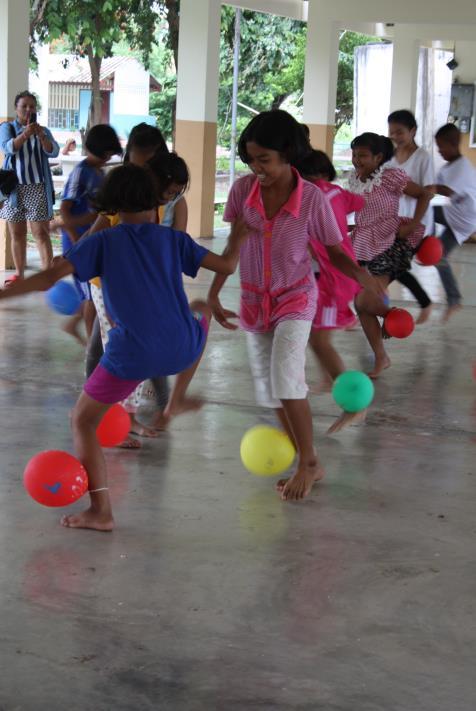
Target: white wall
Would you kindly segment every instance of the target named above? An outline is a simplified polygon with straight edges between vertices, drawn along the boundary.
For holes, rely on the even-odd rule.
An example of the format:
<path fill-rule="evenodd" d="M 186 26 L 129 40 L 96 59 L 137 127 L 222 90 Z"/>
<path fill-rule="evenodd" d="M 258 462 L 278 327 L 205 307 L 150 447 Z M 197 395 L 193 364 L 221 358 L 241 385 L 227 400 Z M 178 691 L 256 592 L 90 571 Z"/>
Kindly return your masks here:
<path fill-rule="evenodd" d="M 139 115 L 149 115 L 149 73 L 137 62 L 128 62 L 128 64 L 120 66 L 115 70 L 114 89 L 114 114 Z"/>

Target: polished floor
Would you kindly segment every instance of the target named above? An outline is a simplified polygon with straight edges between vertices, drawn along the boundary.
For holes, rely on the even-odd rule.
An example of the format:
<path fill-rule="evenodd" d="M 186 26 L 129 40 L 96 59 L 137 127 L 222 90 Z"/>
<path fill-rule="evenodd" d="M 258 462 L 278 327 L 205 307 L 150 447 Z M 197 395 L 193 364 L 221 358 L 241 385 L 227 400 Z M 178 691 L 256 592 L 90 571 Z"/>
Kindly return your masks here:
<path fill-rule="evenodd" d="M 273 480 L 249 475 L 239 461 L 239 441 L 245 430 L 265 416 L 255 405 L 242 334 L 212 328 L 208 351 L 191 390 L 207 397 L 203 412 L 181 418 L 158 441 L 145 441 L 141 452 L 109 450 L 107 456 L 117 528 L 111 535 L 62 529 L 57 523 L 61 511 L 40 507 L 26 495 L 20 478 L 28 458 L 41 449 L 71 449 L 68 413 L 82 387 L 82 350 L 60 330 L 61 318 L 48 310 L 41 294 L 0 305 L 0 400 L 2 428 L 0 447 L 0 711 L 235 711 L 474 711 L 475 606 L 476 382 L 473 378 L 476 340 L 476 245 L 466 245 L 453 258 L 464 291 L 465 306 L 446 327 L 440 326 L 441 305 L 408 340 L 388 343 L 393 365 L 377 384 L 376 397 L 365 424 L 327 438 L 323 433 L 339 412 L 329 393 L 311 395 L 317 444 L 328 475 L 304 503 L 282 503 L 273 490 Z M 365 369 L 372 363 L 361 331 L 338 334 L 337 341 L 349 367 Z M 434 268 L 418 270 L 436 302 L 443 298 Z M 191 296 L 204 295 L 210 276 L 203 274 L 187 287 Z M 236 276 L 225 289 L 224 302 L 235 307 L 238 293 Z M 309 383 L 318 386 L 321 377 L 309 356 Z M 409 295 L 392 286 L 393 304 L 404 304 Z M 224 241 L 215 238 L 212 246 L 219 251 Z"/>

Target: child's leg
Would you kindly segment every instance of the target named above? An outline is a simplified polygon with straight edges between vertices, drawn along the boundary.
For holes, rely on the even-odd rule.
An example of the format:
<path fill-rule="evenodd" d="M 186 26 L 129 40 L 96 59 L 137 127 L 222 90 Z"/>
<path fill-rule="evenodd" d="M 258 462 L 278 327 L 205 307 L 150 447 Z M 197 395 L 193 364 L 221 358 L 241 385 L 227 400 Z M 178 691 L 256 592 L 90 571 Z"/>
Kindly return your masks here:
<path fill-rule="evenodd" d="M 186 392 L 203 356 L 204 348 L 202 352 L 195 362 L 184 371 L 177 375 L 166 407 L 163 413 L 165 423 L 169 422 L 171 418 L 183 413 L 187 411 L 200 409 L 203 403 L 199 398 L 186 398 Z M 207 334 L 212 312 L 208 305 L 203 301 L 196 300 L 190 304 L 190 309 L 196 314 L 201 316 L 201 323 Z"/>
<path fill-rule="evenodd" d="M 93 329 L 86 353 L 86 379 L 90 376 L 97 366 L 103 354 L 103 349 L 99 321 L 97 317 L 94 322 Z"/>
<path fill-rule="evenodd" d="M 153 422 L 154 428 L 158 431 L 162 431 L 167 430 L 168 420 L 164 415 L 164 411 L 170 398 L 170 389 L 167 376 L 161 376 L 151 379 L 151 382 L 154 390 L 156 403 L 158 410 Z"/>
<path fill-rule="evenodd" d="M 338 353 L 335 349 L 332 343 L 332 329 L 324 329 L 316 330 L 312 329 L 310 334 L 309 343 L 321 366 L 330 376 L 333 380 L 345 370 L 345 366 L 343 361 Z"/>
<path fill-rule="evenodd" d="M 382 371 L 391 365 L 390 359 L 384 348 L 382 334 L 382 330 L 379 322 L 377 316 L 385 317 L 390 310 L 379 297 L 363 289 L 356 297 L 355 304 L 362 326 L 371 347 L 375 355 L 375 364 L 373 370 L 369 373 L 369 377 L 373 378 L 377 378 Z M 389 276 L 376 276 L 386 287 L 389 282 Z"/>
<path fill-rule="evenodd" d="M 111 531 L 114 524 L 107 485 L 107 476 L 105 460 L 96 436 L 96 429 L 105 413 L 111 405 L 97 402 L 84 392 L 80 396 L 73 411 L 72 420 L 74 443 L 77 456 L 85 468 L 88 474 L 90 497 L 90 507 L 81 513 L 63 516 L 61 522 L 65 527 L 78 528 L 90 528 L 102 531 Z"/>
<path fill-rule="evenodd" d="M 333 382 L 341 373 L 345 372 L 345 366 L 343 361 L 338 353 L 332 345 L 332 329 L 326 329 L 316 330 L 312 329 L 309 342 L 321 366 L 330 376 Z M 357 422 L 365 418 L 365 411 L 355 413 L 343 412 L 329 428 L 326 434 L 332 434 L 337 432 L 352 424 Z"/>
<path fill-rule="evenodd" d="M 311 323 L 307 321 L 290 320 L 279 323 L 274 330 L 271 357 L 271 383 L 273 396 L 279 399 L 290 431 L 297 450 L 298 460 L 297 470 L 289 480 L 280 480 L 276 486 L 284 500 L 299 500 L 308 495 L 314 483 L 324 476 L 324 471 L 318 460 L 313 442 L 313 427 L 311 411 L 307 397 L 307 386 L 305 380 L 305 362 L 306 348 L 309 338 Z"/>
<path fill-rule="evenodd" d="M 416 323 L 421 324 L 427 321 L 431 312 L 432 304 L 431 300 L 426 292 L 418 281 L 411 272 L 405 271 L 397 276 L 397 281 L 407 288 L 412 294 L 418 302 L 421 308 L 421 311 Z"/>
<path fill-rule="evenodd" d="M 440 238 L 443 248 L 443 255 L 441 260 L 436 266 L 442 282 L 443 287 L 445 291 L 448 305 L 443 321 L 447 321 L 453 314 L 461 308 L 461 304 L 462 296 L 458 284 L 451 267 L 448 257 L 453 250 L 460 245 L 459 244 L 448 226 Z"/>

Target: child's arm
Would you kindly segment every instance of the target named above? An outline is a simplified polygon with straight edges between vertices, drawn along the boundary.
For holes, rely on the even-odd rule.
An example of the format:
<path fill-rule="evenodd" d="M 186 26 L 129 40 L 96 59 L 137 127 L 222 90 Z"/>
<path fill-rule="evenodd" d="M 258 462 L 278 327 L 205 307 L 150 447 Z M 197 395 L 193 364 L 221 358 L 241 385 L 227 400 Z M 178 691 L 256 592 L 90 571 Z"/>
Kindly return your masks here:
<path fill-rule="evenodd" d="M 411 197 L 416 198 L 417 202 L 414 214 L 413 219 L 401 227 L 398 232 L 398 237 L 404 239 L 410 234 L 421 224 L 428 207 L 429 203 L 433 196 L 432 191 L 417 184 L 412 181 L 409 181 L 404 188 L 403 192 Z"/>
<path fill-rule="evenodd" d="M 187 231 L 188 213 L 188 208 L 187 203 L 185 197 L 183 197 L 175 204 L 174 211 L 174 217 L 172 227 L 175 230 L 186 232 Z"/>
<path fill-rule="evenodd" d="M 437 184 L 433 186 L 431 186 L 434 190 L 435 193 L 438 194 L 451 198 L 454 193 L 454 191 L 446 185 Z"/>
<path fill-rule="evenodd" d="M 250 230 L 242 218 L 239 218 L 233 223 L 226 247 L 221 256 L 210 251 L 201 262 L 201 267 L 215 272 L 219 275 L 224 276 L 222 286 L 227 276 L 234 273 L 238 264 L 241 245 L 246 239 Z"/>
<path fill-rule="evenodd" d="M 219 299 L 219 294 L 229 275 L 235 271 L 239 257 L 239 248 L 246 237 L 248 233 L 248 228 L 242 218 L 238 218 L 232 225 L 228 243 L 221 257 L 215 254 L 209 253 L 201 265 L 206 267 L 205 261 L 212 256 L 219 259 L 231 259 L 234 263 L 234 267 L 232 271 L 224 271 L 216 269 L 212 269 L 212 271 L 218 271 L 209 290 L 207 301 L 212 311 L 214 318 L 225 328 L 232 330 L 236 330 L 238 326 L 228 321 L 228 318 L 238 317 L 236 313 L 223 308 Z M 235 236 L 239 235 L 241 230 L 244 230 L 237 248 L 233 247 L 233 240 L 239 239 Z"/>
<path fill-rule="evenodd" d="M 32 276 L 22 280 L 18 280 L 12 283 L 8 289 L 0 290 L 0 299 L 10 298 L 36 291 L 45 291 L 52 287 L 56 282 L 65 277 L 74 273 L 74 268 L 71 262 L 64 258 L 57 259 L 51 267 Z"/>
<path fill-rule="evenodd" d="M 110 228 L 111 224 L 107 216 L 103 214 L 98 214 L 95 220 L 87 232 L 82 235 L 82 238 L 89 236 L 103 230 Z"/>
<path fill-rule="evenodd" d="M 367 272 L 367 270 L 356 263 L 346 254 L 340 245 L 334 245 L 330 246 L 326 245 L 326 249 L 330 260 L 334 267 L 335 267 L 345 275 L 354 280 L 366 289 L 380 297 L 385 291 L 383 284 L 377 279 Z"/>
<path fill-rule="evenodd" d="M 61 202 L 60 209 L 60 215 L 64 228 L 74 243 L 75 243 L 79 240 L 79 236 L 75 228 L 90 225 L 94 222 L 97 216 L 97 212 L 90 212 L 79 215 L 72 215 L 71 211 L 74 201 L 66 199 Z"/>

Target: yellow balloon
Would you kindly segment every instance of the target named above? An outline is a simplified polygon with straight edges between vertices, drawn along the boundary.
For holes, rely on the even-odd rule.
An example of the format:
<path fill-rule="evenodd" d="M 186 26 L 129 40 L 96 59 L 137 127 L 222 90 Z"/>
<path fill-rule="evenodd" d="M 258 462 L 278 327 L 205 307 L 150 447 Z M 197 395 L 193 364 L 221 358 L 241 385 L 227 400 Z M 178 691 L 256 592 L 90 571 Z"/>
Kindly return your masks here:
<path fill-rule="evenodd" d="M 266 425 L 257 425 L 246 432 L 241 441 L 240 452 L 242 462 L 246 469 L 255 475 L 270 476 L 280 474 L 289 468 L 295 458 L 295 449 L 287 435 L 283 432 L 274 427 Z"/>

